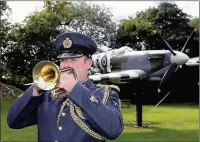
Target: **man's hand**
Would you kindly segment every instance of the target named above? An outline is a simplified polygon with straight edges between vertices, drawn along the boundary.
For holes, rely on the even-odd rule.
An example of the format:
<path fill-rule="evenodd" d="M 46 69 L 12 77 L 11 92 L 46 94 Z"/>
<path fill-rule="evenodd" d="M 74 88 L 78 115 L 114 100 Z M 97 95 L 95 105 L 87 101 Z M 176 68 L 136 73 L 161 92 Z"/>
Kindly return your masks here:
<path fill-rule="evenodd" d="M 34 85 L 33 92 L 33 96 L 40 96 L 40 92 L 42 90 L 38 87 L 36 86 L 38 85 Z"/>
<path fill-rule="evenodd" d="M 71 92 L 73 88 L 77 82 L 77 79 L 76 81 L 72 73 L 68 74 L 67 72 L 62 72 L 60 75 L 60 83 L 56 86 L 59 88 L 61 88 L 67 91 L 67 92 Z"/>

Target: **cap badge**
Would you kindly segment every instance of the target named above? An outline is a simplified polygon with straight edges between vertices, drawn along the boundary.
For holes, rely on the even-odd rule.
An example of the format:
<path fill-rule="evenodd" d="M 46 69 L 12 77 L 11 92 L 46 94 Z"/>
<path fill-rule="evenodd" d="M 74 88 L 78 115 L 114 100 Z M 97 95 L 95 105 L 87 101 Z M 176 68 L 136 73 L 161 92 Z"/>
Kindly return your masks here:
<path fill-rule="evenodd" d="M 66 38 L 63 42 L 63 47 L 66 48 L 70 48 L 72 45 L 72 40 L 70 38 Z"/>

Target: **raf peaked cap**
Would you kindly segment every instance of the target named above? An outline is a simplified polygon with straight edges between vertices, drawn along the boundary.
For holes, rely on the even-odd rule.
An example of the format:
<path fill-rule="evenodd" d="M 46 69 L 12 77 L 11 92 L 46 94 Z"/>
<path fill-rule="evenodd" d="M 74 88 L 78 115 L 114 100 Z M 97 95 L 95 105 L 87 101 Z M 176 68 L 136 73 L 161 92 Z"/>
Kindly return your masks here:
<path fill-rule="evenodd" d="M 56 37 L 56 48 L 58 48 L 61 53 L 57 58 L 61 59 L 64 58 L 75 58 L 83 56 L 91 57 L 91 55 L 95 53 L 97 50 L 97 46 L 95 42 L 89 37 L 80 33 L 72 32 L 66 32 L 61 34 Z"/>

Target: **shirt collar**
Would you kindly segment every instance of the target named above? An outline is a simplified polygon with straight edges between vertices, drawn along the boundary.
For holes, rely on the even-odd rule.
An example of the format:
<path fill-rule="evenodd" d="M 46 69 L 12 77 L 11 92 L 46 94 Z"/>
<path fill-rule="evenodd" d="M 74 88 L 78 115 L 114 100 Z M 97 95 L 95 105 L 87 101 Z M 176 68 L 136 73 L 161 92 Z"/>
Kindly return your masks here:
<path fill-rule="evenodd" d="M 82 83 L 82 84 L 88 88 L 92 85 L 92 81 L 88 78 L 80 83 Z"/>

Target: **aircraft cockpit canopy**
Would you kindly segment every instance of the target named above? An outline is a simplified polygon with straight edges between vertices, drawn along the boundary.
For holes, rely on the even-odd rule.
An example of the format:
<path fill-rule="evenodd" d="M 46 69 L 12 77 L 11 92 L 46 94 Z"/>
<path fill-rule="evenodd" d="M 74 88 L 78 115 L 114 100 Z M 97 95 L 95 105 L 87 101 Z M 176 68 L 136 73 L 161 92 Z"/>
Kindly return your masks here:
<path fill-rule="evenodd" d="M 114 50 L 113 50 L 111 55 L 113 56 L 117 56 L 130 52 L 134 51 L 131 47 L 125 46 L 122 47 L 118 49 Z"/>

